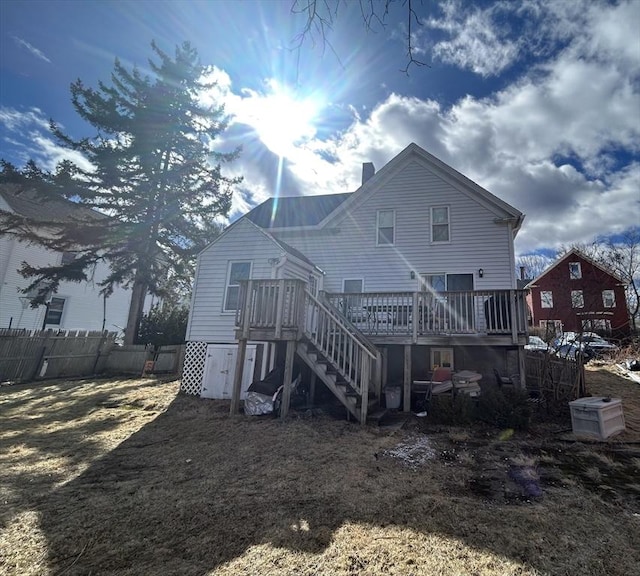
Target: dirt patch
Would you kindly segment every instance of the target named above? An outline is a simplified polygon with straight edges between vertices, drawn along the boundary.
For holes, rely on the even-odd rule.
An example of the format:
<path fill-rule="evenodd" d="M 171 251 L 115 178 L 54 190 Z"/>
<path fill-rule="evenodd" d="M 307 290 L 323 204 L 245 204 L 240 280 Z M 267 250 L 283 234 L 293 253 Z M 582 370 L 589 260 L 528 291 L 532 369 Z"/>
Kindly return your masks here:
<path fill-rule="evenodd" d="M 41 575 L 119 574 L 217 574 L 383 575 L 472 574 L 481 576 L 563 574 L 628 575 L 640 565 L 640 505 L 638 501 L 638 432 L 635 427 L 639 385 L 629 386 L 620 375 L 601 367 L 588 370 L 589 393 L 598 394 L 609 388 L 622 398 L 629 429 L 606 442 L 581 441 L 568 432 L 569 422 L 536 427 L 526 434 L 483 428 L 438 427 L 423 433 L 415 421 L 404 430 L 363 427 L 327 416 L 303 414 L 284 423 L 268 417 L 228 417 L 229 404 L 178 395 L 178 383 L 152 380 L 115 380 L 44 383 L 0 389 L 0 574 Z"/>

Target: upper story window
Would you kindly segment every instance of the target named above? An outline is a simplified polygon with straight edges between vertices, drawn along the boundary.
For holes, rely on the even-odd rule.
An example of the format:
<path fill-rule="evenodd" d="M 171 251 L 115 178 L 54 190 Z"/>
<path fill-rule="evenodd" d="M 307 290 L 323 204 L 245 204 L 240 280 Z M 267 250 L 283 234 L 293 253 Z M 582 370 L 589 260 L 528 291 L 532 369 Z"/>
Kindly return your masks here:
<path fill-rule="evenodd" d="M 450 222 L 449 207 L 431 207 L 431 242 L 450 242 Z"/>
<path fill-rule="evenodd" d="M 241 262 L 229 262 L 223 311 L 233 311 L 237 310 L 239 304 L 240 282 L 242 280 L 248 280 L 251 276 L 251 271 L 252 263 L 249 261 L 245 261 Z"/>
<path fill-rule="evenodd" d="M 570 279 L 580 279 L 582 278 L 581 269 L 581 263 L 579 262 L 570 262 L 569 265 Z"/>
<path fill-rule="evenodd" d="M 66 299 L 58 297 L 53 297 L 49 303 L 46 310 L 45 325 L 60 325 L 65 305 Z"/>
<path fill-rule="evenodd" d="M 572 308 L 584 308 L 584 298 L 582 290 L 571 290 L 571 298 Z"/>
<path fill-rule="evenodd" d="M 603 306 L 606 308 L 614 308 L 616 305 L 615 298 L 615 294 L 614 290 L 603 290 L 602 292 Z"/>
<path fill-rule="evenodd" d="M 377 215 L 377 245 L 393 245 L 395 242 L 395 210 L 378 210 Z"/>
<path fill-rule="evenodd" d="M 62 253 L 61 263 L 61 267 L 71 263 L 72 262 L 76 259 L 77 253 L 75 252 L 66 251 Z"/>
<path fill-rule="evenodd" d="M 541 291 L 540 293 L 541 303 L 541 307 L 544 308 L 553 308 L 553 295 L 552 291 Z"/>

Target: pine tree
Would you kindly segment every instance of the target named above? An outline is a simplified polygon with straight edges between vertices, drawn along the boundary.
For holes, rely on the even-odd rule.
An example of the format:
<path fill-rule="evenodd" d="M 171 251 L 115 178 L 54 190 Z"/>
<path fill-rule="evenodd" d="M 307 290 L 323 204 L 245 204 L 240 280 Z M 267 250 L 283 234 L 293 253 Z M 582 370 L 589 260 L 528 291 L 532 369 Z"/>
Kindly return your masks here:
<path fill-rule="evenodd" d="M 67 136 L 52 120 L 51 131 L 62 145 L 83 155 L 92 166 L 87 168 L 70 161 L 63 161 L 52 174 L 42 171 L 31 161 L 22 172 L 3 162 L 0 180 L 33 187 L 43 201 L 68 199 L 100 212 L 99 218 L 72 217 L 65 222 L 39 222 L 38 229 L 23 219 L 4 214 L 3 227 L 24 239 L 38 242 L 56 251 L 76 251 L 77 259 L 63 266 L 36 268 L 24 263 L 21 273 L 34 279 L 27 291 L 39 290 L 33 304 L 41 303 L 64 280 L 82 281 L 97 262 L 103 260 L 109 264 L 111 272 L 101 285 L 104 294 L 110 294 L 117 283 L 130 287 L 132 296 L 124 342 L 132 343 L 137 333 L 146 293 L 162 296 L 169 277 L 173 284 L 190 279 L 195 256 L 220 230 L 215 218 L 229 214 L 233 186 L 241 180 L 222 175 L 221 165 L 234 159 L 240 150 L 225 154 L 213 151 L 213 141 L 228 126 L 223 106 L 203 107 L 201 95 L 214 85 L 205 81 L 209 69 L 200 63 L 196 50 L 187 42 L 177 47 L 173 59 L 152 42 L 152 49 L 157 61 L 149 60 L 151 76 L 143 75 L 137 67 L 129 71 L 116 59 L 110 85 L 100 82 L 97 89 L 85 86 L 80 79 L 71 85 L 72 104 L 79 115 L 97 131 L 93 136 L 77 140 Z"/>

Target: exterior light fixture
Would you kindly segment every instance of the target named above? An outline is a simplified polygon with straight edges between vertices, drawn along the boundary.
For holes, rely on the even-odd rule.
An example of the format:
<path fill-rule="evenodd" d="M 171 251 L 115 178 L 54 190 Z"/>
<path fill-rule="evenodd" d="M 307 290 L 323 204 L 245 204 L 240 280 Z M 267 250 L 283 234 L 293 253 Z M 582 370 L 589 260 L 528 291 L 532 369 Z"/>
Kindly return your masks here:
<path fill-rule="evenodd" d="M 410 275 L 410 277 L 412 280 L 415 279 L 415 271 L 411 270 Z"/>
<path fill-rule="evenodd" d="M 483 268 L 481 268 L 478 270 L 478 274 L 479 278 L 483 278 L 484 274 L 484 272 Z"/>

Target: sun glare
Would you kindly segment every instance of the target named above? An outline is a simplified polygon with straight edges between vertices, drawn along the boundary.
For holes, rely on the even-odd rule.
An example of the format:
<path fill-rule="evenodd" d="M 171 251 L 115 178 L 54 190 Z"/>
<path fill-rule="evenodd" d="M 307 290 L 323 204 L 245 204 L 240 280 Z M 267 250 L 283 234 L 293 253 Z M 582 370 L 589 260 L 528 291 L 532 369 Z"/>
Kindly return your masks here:
<path fill-rule="evenodd" d="M 262 142 L 274 153 L 281 157 L 290 156 L 296 145 L 304 140 L 312 138 L 315 134 L 314 120 L 319 110 L 317 102 L 312 98 L 300 96 L 273 82 L 270 85 L 270 93 L 264 96 L 253 95 L 254 104 L 251 123 Z"/>

